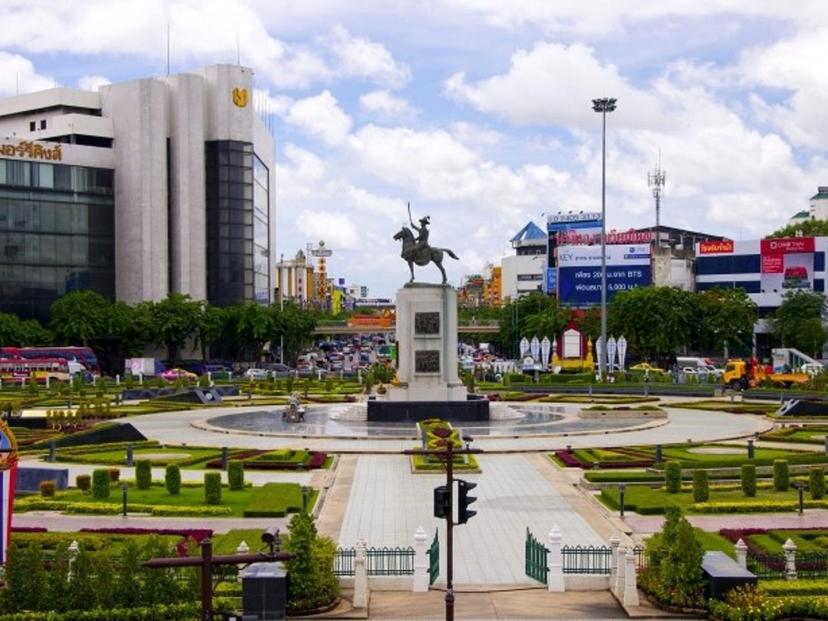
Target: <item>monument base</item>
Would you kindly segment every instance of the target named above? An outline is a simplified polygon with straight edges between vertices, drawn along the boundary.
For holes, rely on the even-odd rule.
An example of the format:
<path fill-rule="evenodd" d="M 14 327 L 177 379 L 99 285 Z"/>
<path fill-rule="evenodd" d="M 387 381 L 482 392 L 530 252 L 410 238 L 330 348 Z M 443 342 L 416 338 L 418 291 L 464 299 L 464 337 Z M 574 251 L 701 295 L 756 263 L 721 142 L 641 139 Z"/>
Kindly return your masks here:
<path fill-rule="evenodd" d="M 454 422 L 484 422 L 489 420 L 489 399 L 477 399 L 464 401 L 383 401 L 375 400 L 367 402 L 367 420 L 378 422 L 415 422 L 432 418 L 437 418 Z"/>

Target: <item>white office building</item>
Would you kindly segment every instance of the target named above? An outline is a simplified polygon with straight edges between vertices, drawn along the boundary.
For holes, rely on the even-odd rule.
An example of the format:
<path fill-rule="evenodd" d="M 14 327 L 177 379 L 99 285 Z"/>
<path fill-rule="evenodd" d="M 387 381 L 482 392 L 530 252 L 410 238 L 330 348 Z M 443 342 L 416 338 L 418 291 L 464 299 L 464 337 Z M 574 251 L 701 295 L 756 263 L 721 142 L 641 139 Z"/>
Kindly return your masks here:
<path fill-rule="evenodd" d="M 51 301 L 73 289 L 90 289 L 128 303 L 162 299 L 170 293 L 181 293 L 222 306 L 249 299 L 268 304 L 274 298 L 271 280 L 275 217 L 275 142 L 252 106 L 253 70 L 237 65 L 215 65 L 188 73 L 135 80 L 101 87 L 98 93 L 60 87 L 0 100 L 0 310 L 44 319 Z"/>

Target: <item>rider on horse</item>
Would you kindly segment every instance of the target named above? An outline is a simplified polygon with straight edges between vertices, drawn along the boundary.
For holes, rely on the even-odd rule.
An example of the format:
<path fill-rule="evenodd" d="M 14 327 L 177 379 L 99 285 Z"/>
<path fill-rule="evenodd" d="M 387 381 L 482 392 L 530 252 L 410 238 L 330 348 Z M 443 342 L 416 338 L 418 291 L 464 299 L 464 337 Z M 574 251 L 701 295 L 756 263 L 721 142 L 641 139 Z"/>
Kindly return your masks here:
<path fill-rule="evenodd" d="M 419 219 L 420 225 L 419 227 L 414 224 L 409 212 L 410 219 L 412 228 L 417 231 L 418 235 L 416 239 L 416 244 L 413 255 L 416 256 L 421 252 L 421 250 L 428 247 L 428 241 L 429 233 L 428 226 L 430 223 L 430 217 L 427 215 Z"/>

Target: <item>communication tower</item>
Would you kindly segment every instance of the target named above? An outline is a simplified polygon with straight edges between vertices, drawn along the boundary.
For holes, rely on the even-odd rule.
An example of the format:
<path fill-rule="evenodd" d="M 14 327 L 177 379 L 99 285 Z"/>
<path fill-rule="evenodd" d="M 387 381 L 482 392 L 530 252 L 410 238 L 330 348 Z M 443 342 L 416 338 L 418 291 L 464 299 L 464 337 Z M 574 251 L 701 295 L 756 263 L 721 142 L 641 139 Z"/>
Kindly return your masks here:
<path fill-rule="evenodd" d="M 660 248 L 660 204 L 661 198 L 666 181 L 666 172 L 661 168 L 660 157 L 659 153 L 659 161 L 654 170 L 648 174 L 648 187 L 652 188 L 652 193 L 655 200 L 655 212 L 656 216 L 655 227 L 655 246 Z"/>

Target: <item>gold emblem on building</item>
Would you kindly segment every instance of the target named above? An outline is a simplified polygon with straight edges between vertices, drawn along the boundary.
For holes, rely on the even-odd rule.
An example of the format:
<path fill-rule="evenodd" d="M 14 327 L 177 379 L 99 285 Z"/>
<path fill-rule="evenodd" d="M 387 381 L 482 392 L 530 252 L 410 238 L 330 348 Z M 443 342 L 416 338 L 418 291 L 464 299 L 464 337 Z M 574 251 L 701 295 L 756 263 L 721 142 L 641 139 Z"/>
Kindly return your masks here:
<path fill-rule="evenodd" d="M 233 101 L 236 106 L 241 108 L 246 107 L 249 99 L 249 94 L 247 88 L 241 88 L 235 87 L 232 92 L 232 97 Z"/>

